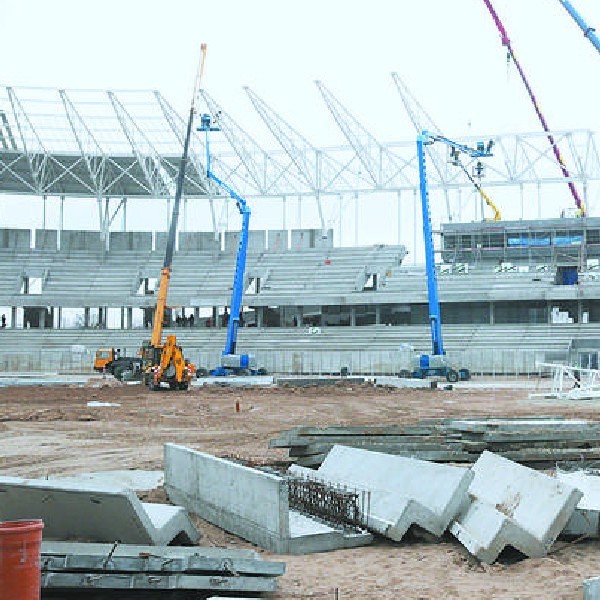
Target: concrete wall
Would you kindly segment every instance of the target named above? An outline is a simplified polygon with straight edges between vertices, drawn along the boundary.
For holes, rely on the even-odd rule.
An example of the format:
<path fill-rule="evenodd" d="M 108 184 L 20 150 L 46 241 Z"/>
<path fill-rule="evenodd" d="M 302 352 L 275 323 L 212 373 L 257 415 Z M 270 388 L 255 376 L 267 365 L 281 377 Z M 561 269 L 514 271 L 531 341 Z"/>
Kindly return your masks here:
<path fill-rule="evenodd" d="M 280 477 L 246 467 L 230 461 L 174 444 L 166 444 L 164 448 L 165 487 L 171 500 L 212 523 L 226 530 L 263 547 L 274 549 L 289 538 L 289 509 L 286 482 Z"/>
<path fill-rule="evenodd" d="M 220 240 L 215 238 L 214 232 L 185 232 L 183 231 L 179 233 L 179 251 L 220 251 Z"/>
<path fill-rule="evenodd" d="M 35 231 L 35 248 L 42 250 L 49 250 L 56 251 L 58 242 L 58 234 L 57 230 L 39 229 Z"/>
<path fill-rule="evenodd" d="M 31 231 L 28 229 L 0 229 L 0 248 L 29 250 L 31 242 Z"/>
<path fill-rule="evenodd" d="M 266 247 L 266 230 L 249 230 L 248 245 L 248 254 L 257 254 L 265 251 Z M 224 235 L 224 244 L 225 252 L 230 253 L 236 253 L 239 245 L 240 231 L 226 231 Z"/>
<path fill-rule="evenodd" d="M 126 251 L 130 250 L 141 251 L 152 251 L 152 232 L 110 232 L 110 250 L 117 251 Z"/>
<path fill-rule="evenodd" d="M 313 248 L 329 248 L 333 247 L 333 230 L 329 229 L 325 234 L 326 236 L 324 239 L 322 230 L 318 229 L 294 229 L 291 233 L 291 250 L 294 251 Z"/>
<path fill-rule="evenodd" d="M 283 252 L 289 249 L 288 239 L 288 230 L 268 230 L 268 251 L 273 252 Z"/>
<path fill-rule="evenodd" d="M 61 251 L 75 251 L 86 250 L 99 252 L 103 250 L 103 244 L 101 239 L 100 232 L 96 231 L 74 230 L 64 230 L 61 232 L 60 241 Z"/>
<path fill-rule="evenodd" d="M 161 231 L 157 231 L 155 234 L 154 249 L 159 252 L 165 252 L 168 238 L 168 232 Z"/>

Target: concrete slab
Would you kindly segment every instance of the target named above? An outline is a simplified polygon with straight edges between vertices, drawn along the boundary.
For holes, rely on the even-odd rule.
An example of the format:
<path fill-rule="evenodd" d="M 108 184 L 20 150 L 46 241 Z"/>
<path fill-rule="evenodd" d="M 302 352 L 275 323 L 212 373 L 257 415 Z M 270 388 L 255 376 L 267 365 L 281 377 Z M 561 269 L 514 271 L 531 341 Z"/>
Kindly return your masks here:
<path fill-rule="evenodd" d="M 467 492 L 474 474 L 468 469 L 339 445 L 335 445 L 317 471 L 292 465 L 289 469 L 291 473 L 342 485 L 352 489 L 370 492 L 368 515 L 369 529 L 399 542 L 412 525 L 417 525 L 437 536 L 441 535 L 468 501 Z"/>
<path fill-rule="evenodd" d="M 156 489 L 164 484 L 164 475 L 163 471 L 132 470 L 112 470 L 97 472 L 83 473 L 67 476 L 60 476 L 50 477 L 50 480 L 55 481 L 73 483 L 98 483 L 102 485 L 112 485 L 127 488 L 138 491 L 144 491 Z"/>
<path fill-rule="evenodd" d="M 11 520 L 35 518 L 42 518 L 45 524 L 44 539 L 66 540 L 73 539 L 96 542 L 120 542 L 137 544 L 166 545 L 170 543 L 195 544 L 201 537 L 183 508 L 176 506 L 142 503 L 131 489 L 92 482 L 67 482 L 9 477 L 0 477 L 0 520 Z"/>
<path fill-rule="evenodd" d="M 215 377 L 202 377 L 192 381 L 192 386 L 215 385 L 220 385 L 236 387 L 245 386 L 271 386 L 274 382 L 274 377 L 269 375 L 264 376 L 260 376 L 237 376 Z"/>
<path fill-rule="evenodd" d="M 285 572 L 285 563 L 277 561 L 265 561 L 257 552 L 244 550 L 233 550 L 222 548 L 150 546 L 120 545 L 108 544 L 50 542 L 43 542 L 41 552 L 42 571 L 104 571 L 109 570 L 128 573 L 143 572 L 175 573 L 179 572 L 194 573 L 206 572 L 231 574 L 236 573 L 260 576 L 279 576 Z"/>
<path fill-rule="evenodd" d="M 229 576 L 173 574 L 167 575 L 136 573 L 43 572 L 41 579 L 42 589 L 83 590 L 190 590 L 212 590 L 242 592 L 274 592 L 277 587 L 276 579 L 269 577 L 260 577 L 233 575 Z"/>
<path fill-rule="evenodd" d="M 422 388 L 430 389 L 432 381 L 427 379 L 416 379 L 402 378 L 390 376 L 378 376 L 373 379 L 373 384 L 380 386 L 388 386 L 405 389 L 424 389 Z M 442 387 L 448 382 L 441 382 L 438 386 Z"/>
<path fill-rule="evenodd" d="M 531 558 L 544 556 L 566 524 L 583 495 L 579 490 L 556 479 L 513 462 L 485 450 L 472 468 L 474 478 L 468 490 L 471 501 L 451 526 L 451 532 L 471 553 L 484 562 L 492 564 L 505 546 L 512 546 Z"/>
<path fill-rule="evenodd" d="M 596 577 L 585 580 L 583 584 L 583 600 L 600 600 L 600 577 Z"/>
<path fill-rule="evenodd" d="M 562 533 L 569 536 L 586 536 L 595 538 L 600 537 L 600 473 L 597 471 L 580 471 L 568 472 L 557 470 L 557 479 L 580 490 L 583 494 L 583 496 L 577 505 L 576 509 L 567 523 Z"/>
<path fill-rule="evenodd" d="M 275 384 L 279 386 L 284 385 L 299 387 L 316 386 L 331 386 L 339 384 L 355 385 L 363 383 L 366 381 L 366 377 L 349 376 L 345 377 L 337 376 L 288 376 L 275 378 Z"/>
<path fill-rule="evenodd" d="M 326 525 L 289 509 L 287 480 L 283 477 L 174 444 L 166 444 L 164 460 L 165 470 L 165 487 L 170 499 L 210 522 L 253 543 L 277 553 L 301 554 L 368 544 L 372 539 L 370 534 L 349 532 Z"/>

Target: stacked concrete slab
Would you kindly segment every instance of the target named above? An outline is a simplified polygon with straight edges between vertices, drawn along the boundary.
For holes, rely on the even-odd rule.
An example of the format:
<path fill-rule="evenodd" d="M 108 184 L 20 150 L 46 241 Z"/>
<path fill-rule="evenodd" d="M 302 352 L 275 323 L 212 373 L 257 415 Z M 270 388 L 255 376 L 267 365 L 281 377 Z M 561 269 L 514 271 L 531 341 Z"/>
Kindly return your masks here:
<path fill-rule="evenodd" d="M 339 485 L 364 490 L 370 493 L 368 504 L 368 527 L 378 533 L 399 542 L 412 525 L 416 525 L 440 537 L 467 501 L 467 490 L 473 478 L 472 472 L 468 469 L 353 448 L 335 445 L 317 471 L 297 466 L 289 468 L 292 474 L 313 478 Z"/>
<path fill-rule="evenodd" d="M 583 495 L 579 490 L 556 479 L 513 462 L 503 457 L 485 451 L 472 467 L 474 478 L 469 488 L 470 502 L 451 526 L 451 532 L 474 556 L 487 563 L 493 563 L 505 547 L 510 546 L 530 557 L 540 557 L 545 555 L 565 526 Z"/>
<path fill-rule="evenodd" d="M 299 427 L 280 433 L 276 439 L 270 440 L 269 447 L 288 447 L 291 460 L 302 466 L 318 467 L 334 444 L 338 444 L 427 460 L 443 462 L 475 462 L 484 450 L 499 454 L 517 462 L 542 468 L 561 460 L 600 458 L 600 423 L 586 420 L 555 417 L 532 416 L 509 418 L 424 419 L 413 425 L 359 426 Z"/>
<path fill-rule="evenodd" d="M 286 478 L 174 444 L 166 444 L 164 456 L 165 476 L 165 487 L 170 499 L 210 522 L 257 545 L 278 553 L 301 554 L 369 544 L 372 539 L 370 534 L 333 527 L 290 509 Z"/>
<path fill-rule="evenodd" d="M 187 548 L 102 544 L 43 542 L 41 553 L 42 585 L 44 589 L 80 590 L 82 596 L 90 589 L 119 590 L 193 590 L 207 592 L 259 593 L 275 591 L 277 584 L 276 578 L 285 572 L 285 563 L 263 560 L 255 551 L 199 547 Z"/>
<path fill-rule="evenodd" d="M 0 521 L 42 518 L 45 524 L 44 539 L 55 540 L 81 540 L 93 542 L 113 542 L 117 540 L 126 543 L 139 544 L 166 545 L 172 543 L 195 544 L 201 537 L 183 508 L 169 505 L 142 503 L 132 489 L 93 482 L 26 479 L 11 477 L 0 477 Z"/>

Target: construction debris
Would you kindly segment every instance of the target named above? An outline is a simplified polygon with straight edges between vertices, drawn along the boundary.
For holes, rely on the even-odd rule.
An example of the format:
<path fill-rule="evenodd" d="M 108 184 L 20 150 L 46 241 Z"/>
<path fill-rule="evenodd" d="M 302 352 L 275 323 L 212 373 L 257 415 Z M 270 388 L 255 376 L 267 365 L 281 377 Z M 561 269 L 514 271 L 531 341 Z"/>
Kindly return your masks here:
<path fill-rule="evenodd" d="M 474 555 L 482 561 L 490 564 L 494 562 L 505 547 L 510 546 L 530 557 L 540 557 L 545 555 L 565 526 L 583 495 L 579 490 L 556 479 L 485 451 L 471 469 L 475 476 L 468 491 L 471 502 L 461 513 L 451 527 L 452 534 Z"/>
<path fill-rule="evenodd" d="M 124 543 L 159 545 L 166 545 L 174 542 L 189 545 L 197 543 L 201 536 L 182 507 L 169 505 L 142 503 L 133 490 L 124 487 L 88 481 L 67 481 L 0 477 L 0 520 L 13 520 L 33 518 L 41 518 L 44 522 L 44 540 L 77 540 L 95 542 L 113 542 L 117 540 Z"/>
<path fill-rule="evenodd" d="M 197 547 L 193 548 L 52 542 L 43 542 L 41 555 L 42 587 L 46 589 L 81 590 L 82 595 L 88 590 L 175 590 L 218 591 L 245 593 L 259 593 L 276 591 L 277 577 L 285 573 L 285 563 L 263 560 L 255 551 Z"/>
<path fill-rule="evenodd" d="M 290 488 L 286 477 L 273 473 L 245 466 L 231 460 L 219 458 L 178 445 L 164 444 L 165 487 L 170 499 L 217 526 L 271 551 L 279 553 L 300 554 L 366 545 L 372 541 L 372 535 L 349 524 L 343 527 L 316 517 L 292 509 L 289 496 Z"/>
<path fill-rule="evenodd" d="M 571 471 L 567 471 L 562 468 L 557 468 L 557 479 L 563 483 L 573 486 L 582 492 L 583 496 L 577 505 L 576 509 L 566 525 L 563 534 L 578 537 L 583 536 L 595 538 L 600 537 L 600 472 L 596 469 L 590 469 Z"/>
<path fill-rule="evenodd" d="M 289 468 L 292 474 L 316 477 L 336 486 L 353 486 L 369 494 L 367 525 L 371 530 L 399 542 L 411 526 L 416 524 L 436 536 L 441 536 L 467 500 L 467 490 L 474 474 L 468 469 L 445 465 L 336 445 L 329 453 L 317 471 L 295 465 Z"/>
<path fill-rule="evenodd" d="M 551 465 L 557 461 L 600 458 L 600 422 L 584 420 L 568 420 L 561 417 L 547 417 L 533 416 L 509 418 L 422 419 L 416 425 L 364 426 L 299 427 L 282 432 L 268 443 L 270 448 L 289 448 L 289 459 L 300 466 L 318 467 L 335 444 L 409 457 L 436 462 L 475 462 L 485 449 L 519 463 L 541 468 Z"/>

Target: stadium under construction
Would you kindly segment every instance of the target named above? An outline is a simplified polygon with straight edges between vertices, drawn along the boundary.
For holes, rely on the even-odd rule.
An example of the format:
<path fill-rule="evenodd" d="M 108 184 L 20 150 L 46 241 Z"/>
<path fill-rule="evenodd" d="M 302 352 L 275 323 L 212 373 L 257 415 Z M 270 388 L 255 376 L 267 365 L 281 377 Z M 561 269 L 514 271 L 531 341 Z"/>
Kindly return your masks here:
<path fill-rule="evenodd" d="M 418 172 L 413 141 L 383 143 L 375 139 L 324 85 L 317 82 L 324 101 L 349 142 L 347 146 L 316 148 L 251 90 L 246 90 L 256 111 L 280 144 L 278 150 L 266 151 L 204 90 L 202 109 L 215 117 L 226 141 L 213 158 L 214 168 L 255 204 L 266 198 L 282 201 L 282 222 L 278 229 L 251 229 L 249 235 L 239 342 L 270 372 L 395 374 L 405 368 L 412 350 L 423 351 L 429 346 L 428 301 L 425 270 L 414 263 L 419 251 Z M 0 192 L 43 198 L 42 229 L 0 229 L 0 305 L 6 324 L 0 362 L 5 370 L 85 370 L 91 368 L 93 353 L 102 345 L 134 350 L 152 323 L 158 274 L 168 234 L 127 228 L 127 202 L 132 199 L 171 203 L 186 123 L 159 92 L 74 91 L 4 87 L 0 91 Z M 515 373 L 535 371 L 536 362 L 560 359 L 597 367 L 600 332 L 600 219 L 565 213 L 559 218 L 510 221 L 485 219 L 483 202 L 472 201 L 468 223 L 451 220 L 463 192 L 468 193 L 481 163 L 472 159 L 461 172 L 438 150 L 430 148 L 430 187 L 435 206 L 437 268 L 447 353 L 477 373 Z M 207 182 L 203 138 L 194 133 L 183 191 L 184 201 L 205 205 L 212 231 L 179 231 L 165 326 L 175 328 L 195 364 L 212 364 L 218 358 L 225 334 L 239 231 L 225 230 L 215 213 L 224 198 Z M 544 133 L 490 136 L 495 156 L 485 161 L 487 190 L 512 190 L 523 206 L 529 189 L 537 189 L 540 218 L 542 194 L 564 183 Z M 323 205 L 333 199 L 351 198 L 355 204 L 381 192 L 396 198 L 399 241 L 395 245 L 341 246 L 324 217 Z M 552 133 L 568 152 L 567 162 L 575 167 L 567 180 L 582 185 L 586 198 L 600 181 L 600 164 L 595 135 L 588 131 L 565 131 Z M 64 229 L 64 202 L 96 200 L 100 223 L 95 231 Z M 393 78 L 417 129 L 433 125 L 418 120 L 424 111 L 395 73 Z M 60 202 L 59 227 L 46 229 L 45 205 L 50 197 Z M 317 206 L 318 221 L 310 228 L 302 227 L 302 202 Z M 299 227 L 290 230 L 286 222 L 286 200 L 297 201 Z M 413 239 L 402 240 L 400 221 L 413 219 Z M 353 218 L 356 233 L 360 226 L 357 208 Z M 339 219 L 352 219 L 352 210 L 339 215 Z"/>

